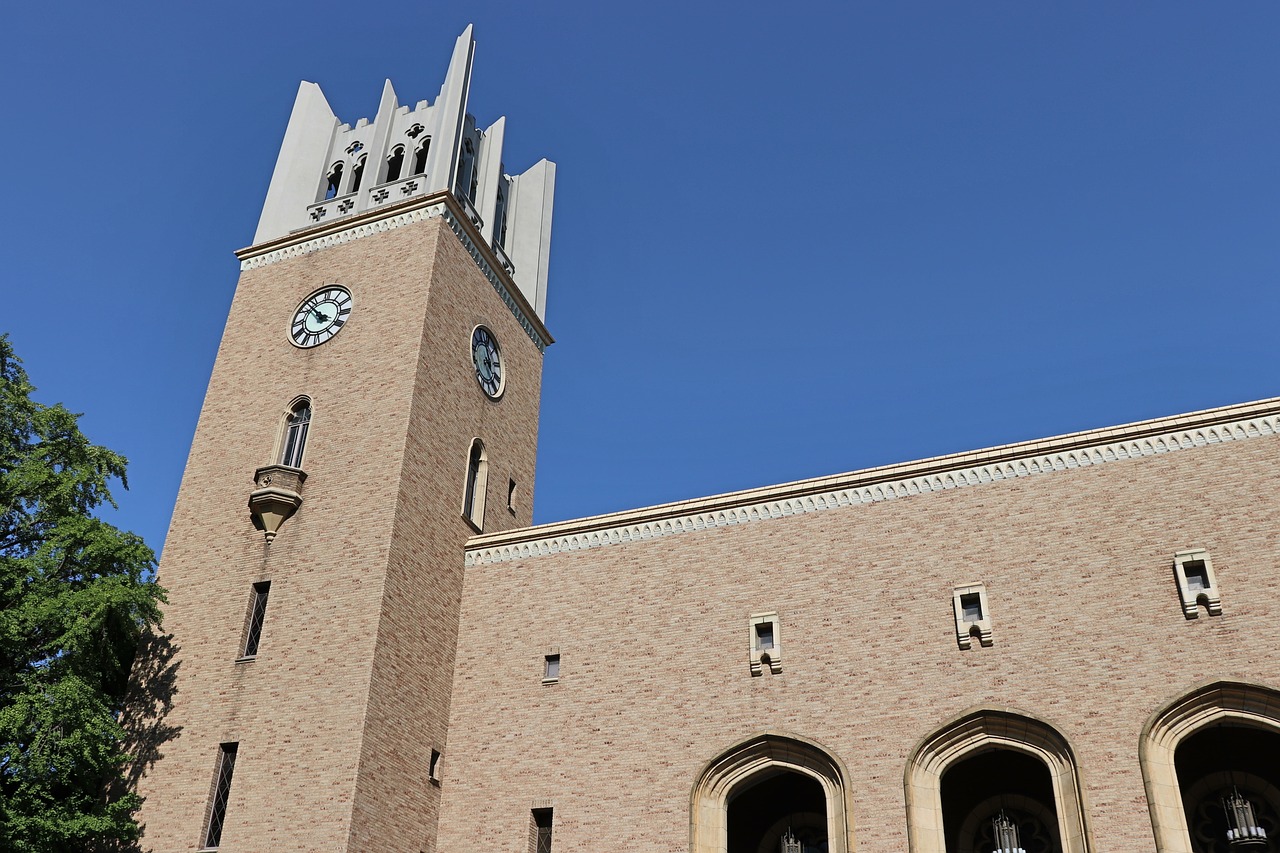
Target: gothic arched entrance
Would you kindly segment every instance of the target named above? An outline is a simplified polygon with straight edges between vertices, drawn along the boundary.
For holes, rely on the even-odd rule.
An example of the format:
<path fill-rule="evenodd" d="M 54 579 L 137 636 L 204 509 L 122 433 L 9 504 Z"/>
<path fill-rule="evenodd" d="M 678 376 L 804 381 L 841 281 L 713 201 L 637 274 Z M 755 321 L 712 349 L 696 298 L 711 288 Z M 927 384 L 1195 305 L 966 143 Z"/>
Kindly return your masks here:
<path fill-rule="evenodd" d="M 783 837 L 795 840 L 801 853 L 848 853 L 852 848 L 851 829 L 846 799 L 846 772 L 835 757 L 815 744 L 790 735 L 764 734 L 741 743 L 708 764 L 695 784 L 691 799 L 692 853 L 781 853 Z"/>

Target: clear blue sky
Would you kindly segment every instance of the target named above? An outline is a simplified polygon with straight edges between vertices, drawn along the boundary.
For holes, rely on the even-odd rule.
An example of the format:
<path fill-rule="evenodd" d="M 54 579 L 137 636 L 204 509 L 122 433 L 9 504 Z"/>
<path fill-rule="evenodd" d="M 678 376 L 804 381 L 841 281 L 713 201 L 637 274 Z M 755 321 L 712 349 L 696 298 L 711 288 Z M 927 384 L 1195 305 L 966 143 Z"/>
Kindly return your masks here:
<path fill-rule="evenodd" d="M 250 242 L 298 80 L 318 81 L 343 121 L 373 115 L 385 76 L 406 103 L 435 97 L 456 35 L 474 20 L 478 42 L 471 110 L 483 124 L 508 115 L 506 165 L 518 172 L 545 155 L 559 163 L 547 325 L 559 341 L 546 354 L 536 517 L 548 521 L 825 474 L 1276 395 L 1280 257 L 1280 4 L 1179 2 L 513 3 L 74 3 L 8 7 L 0 40 L 5 169 L 0 208 L 0 331 L 9 331 L 44 399 L 82 411 L 89 436 L 129 456 L 131 485 L 114 520 L 160 548 L 238 271 L 231 251 Z"/>

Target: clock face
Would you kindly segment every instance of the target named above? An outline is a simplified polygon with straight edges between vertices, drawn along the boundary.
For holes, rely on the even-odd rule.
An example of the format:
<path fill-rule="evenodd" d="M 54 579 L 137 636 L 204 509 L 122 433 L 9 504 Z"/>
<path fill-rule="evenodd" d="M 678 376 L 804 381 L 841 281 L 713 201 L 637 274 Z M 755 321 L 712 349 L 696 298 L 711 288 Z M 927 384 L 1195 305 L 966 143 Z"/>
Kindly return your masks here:
<path fill-rule="evenodd" d="M 485 394 L 492 399 L 496 399 L 501 395 L 504 385 L 504 376 L 498 344 L 489 329 L 483 326 L 477 326 L 473 332 L 471 346 L 476 378 Z"/>
<path fill-rule="evenodd" d="M 313 347 L 325 342 L 336 335 L 348 320 L 352 309 L 352 296 L 346 289 L 338 286 L 328 286 L 307 297 L 298 307 L 291 322 L 290 337 L 295 345 L 305 348 Z"/>

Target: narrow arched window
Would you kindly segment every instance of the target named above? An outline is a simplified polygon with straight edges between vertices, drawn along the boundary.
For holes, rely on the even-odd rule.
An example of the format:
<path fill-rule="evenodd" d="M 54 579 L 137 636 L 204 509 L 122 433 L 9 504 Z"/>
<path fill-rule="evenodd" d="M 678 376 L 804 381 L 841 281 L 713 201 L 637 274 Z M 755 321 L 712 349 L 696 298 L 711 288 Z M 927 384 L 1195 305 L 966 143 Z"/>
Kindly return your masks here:
<path fill-rule="evenodd" d="M 309 400 L 303 399 L 296 403 L 292 409 L 286 423 L 286 427 L 280 463 L 291 467 L 300 468 L 303 460 L 306 441 L 312 414 L 311 404 Z"/>
<path fill-rule="evenodd" d="M 367 155 L 361 157 L 353 168 L 351 192 L 356 192 L 360 189 L 366 165 Z"/>
<path fill-rule="evenodd" d="M 468 139 L 464 141 L 455 182 L 455 195 L 465 195 L 474 202 L 476 184 L 475 153 L 471 140 Z"/>
<path fill-rule="evenodd" d="M 388 159 L 386 182 L 396 181 L 400 178 L 404 160 L 404 146 L 396 146 L 392 151 Z"/>
<path fill-rule="evenodd" d="M 505 180 L 500 180 L 496 200 L 496 206 L 494 216 L 494 240 L 496 244 L 504 248 L 507 228 L 507 203 L 505 189 Z"/>
<path fill-rule="evenodd" d="M 471 444 L 468 460 L 463 510 L 464 517 L 478 529 L 483 529 L 483 525 L 487 479 L 487 455 L 482 441 L 477 438 Z"/>
<path fill-rule="evenodd" d="M 415 152 L 412 167 L 412 174 L 416 175 L 425 174 L 427 159 L 430 147 L 431 137 L 427 136 L 423 140 Z"/>
<path fill-rule="evenodd" d="M 335 162 L 326 176 L 327 184 L 324 197 L 326 200 L 334 198 L 339 194 L 343 175 L 343 162 Z"/>

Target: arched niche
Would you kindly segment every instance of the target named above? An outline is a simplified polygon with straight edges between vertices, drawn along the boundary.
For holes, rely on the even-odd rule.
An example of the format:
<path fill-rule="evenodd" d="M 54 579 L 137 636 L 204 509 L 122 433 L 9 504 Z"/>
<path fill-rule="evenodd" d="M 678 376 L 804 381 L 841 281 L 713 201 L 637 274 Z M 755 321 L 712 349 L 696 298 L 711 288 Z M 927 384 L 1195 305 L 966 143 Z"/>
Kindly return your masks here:
<path fill-rule="evenodd" d="M 1280 734 L 1280 691 L 1257 684 L 1219 681 L 1207 684 L 1193 690 L 1152 715 L 1143 730 L 1139 746 L 1140 760 L 1158 853 L 1194 853 L 1176 761 L 1177 747 L 1195 734 L 1214 727 L 1225 726 L 1257 729 Z"/>
<path fill-rule="evenodd" d="M 954 765 L 984 753 L 1003 750 L 1028 756 L 1041 762 L 1047 771 L 1054 820 L 1063 853 L 1089 853 L 1092 849 L 1084 816 L 1083 796 L 1073 752 L 1065 738 L 1052 726 L 1029 714 L 1007 708 L 980 708 L 968 711 L 944 725 L 917 745 L 908 761 L 904 777 L 910 852 L 915 853 L 948 853 L 942 789 L 943 776 Z M 1008 802 L 1014 802 L 1017 792 L 1010 792 Z"/>
<path fill-rule="evenodd" d="M 813 781 L 820 787 L 825 808 L 827 847 L 829 853 L 851 853 L 854 849 L 847 785 L 848 774 L 840 761 L 828 750 L 813 742 L 794 735 L 769 732 L 757 735 L 729 749 L 705 766 L 693 788 L 690 808 L 692 853 L 726 853 L 728 846 L 730 800 L 740 793 L 779 774 L 794 773 Z"/>

